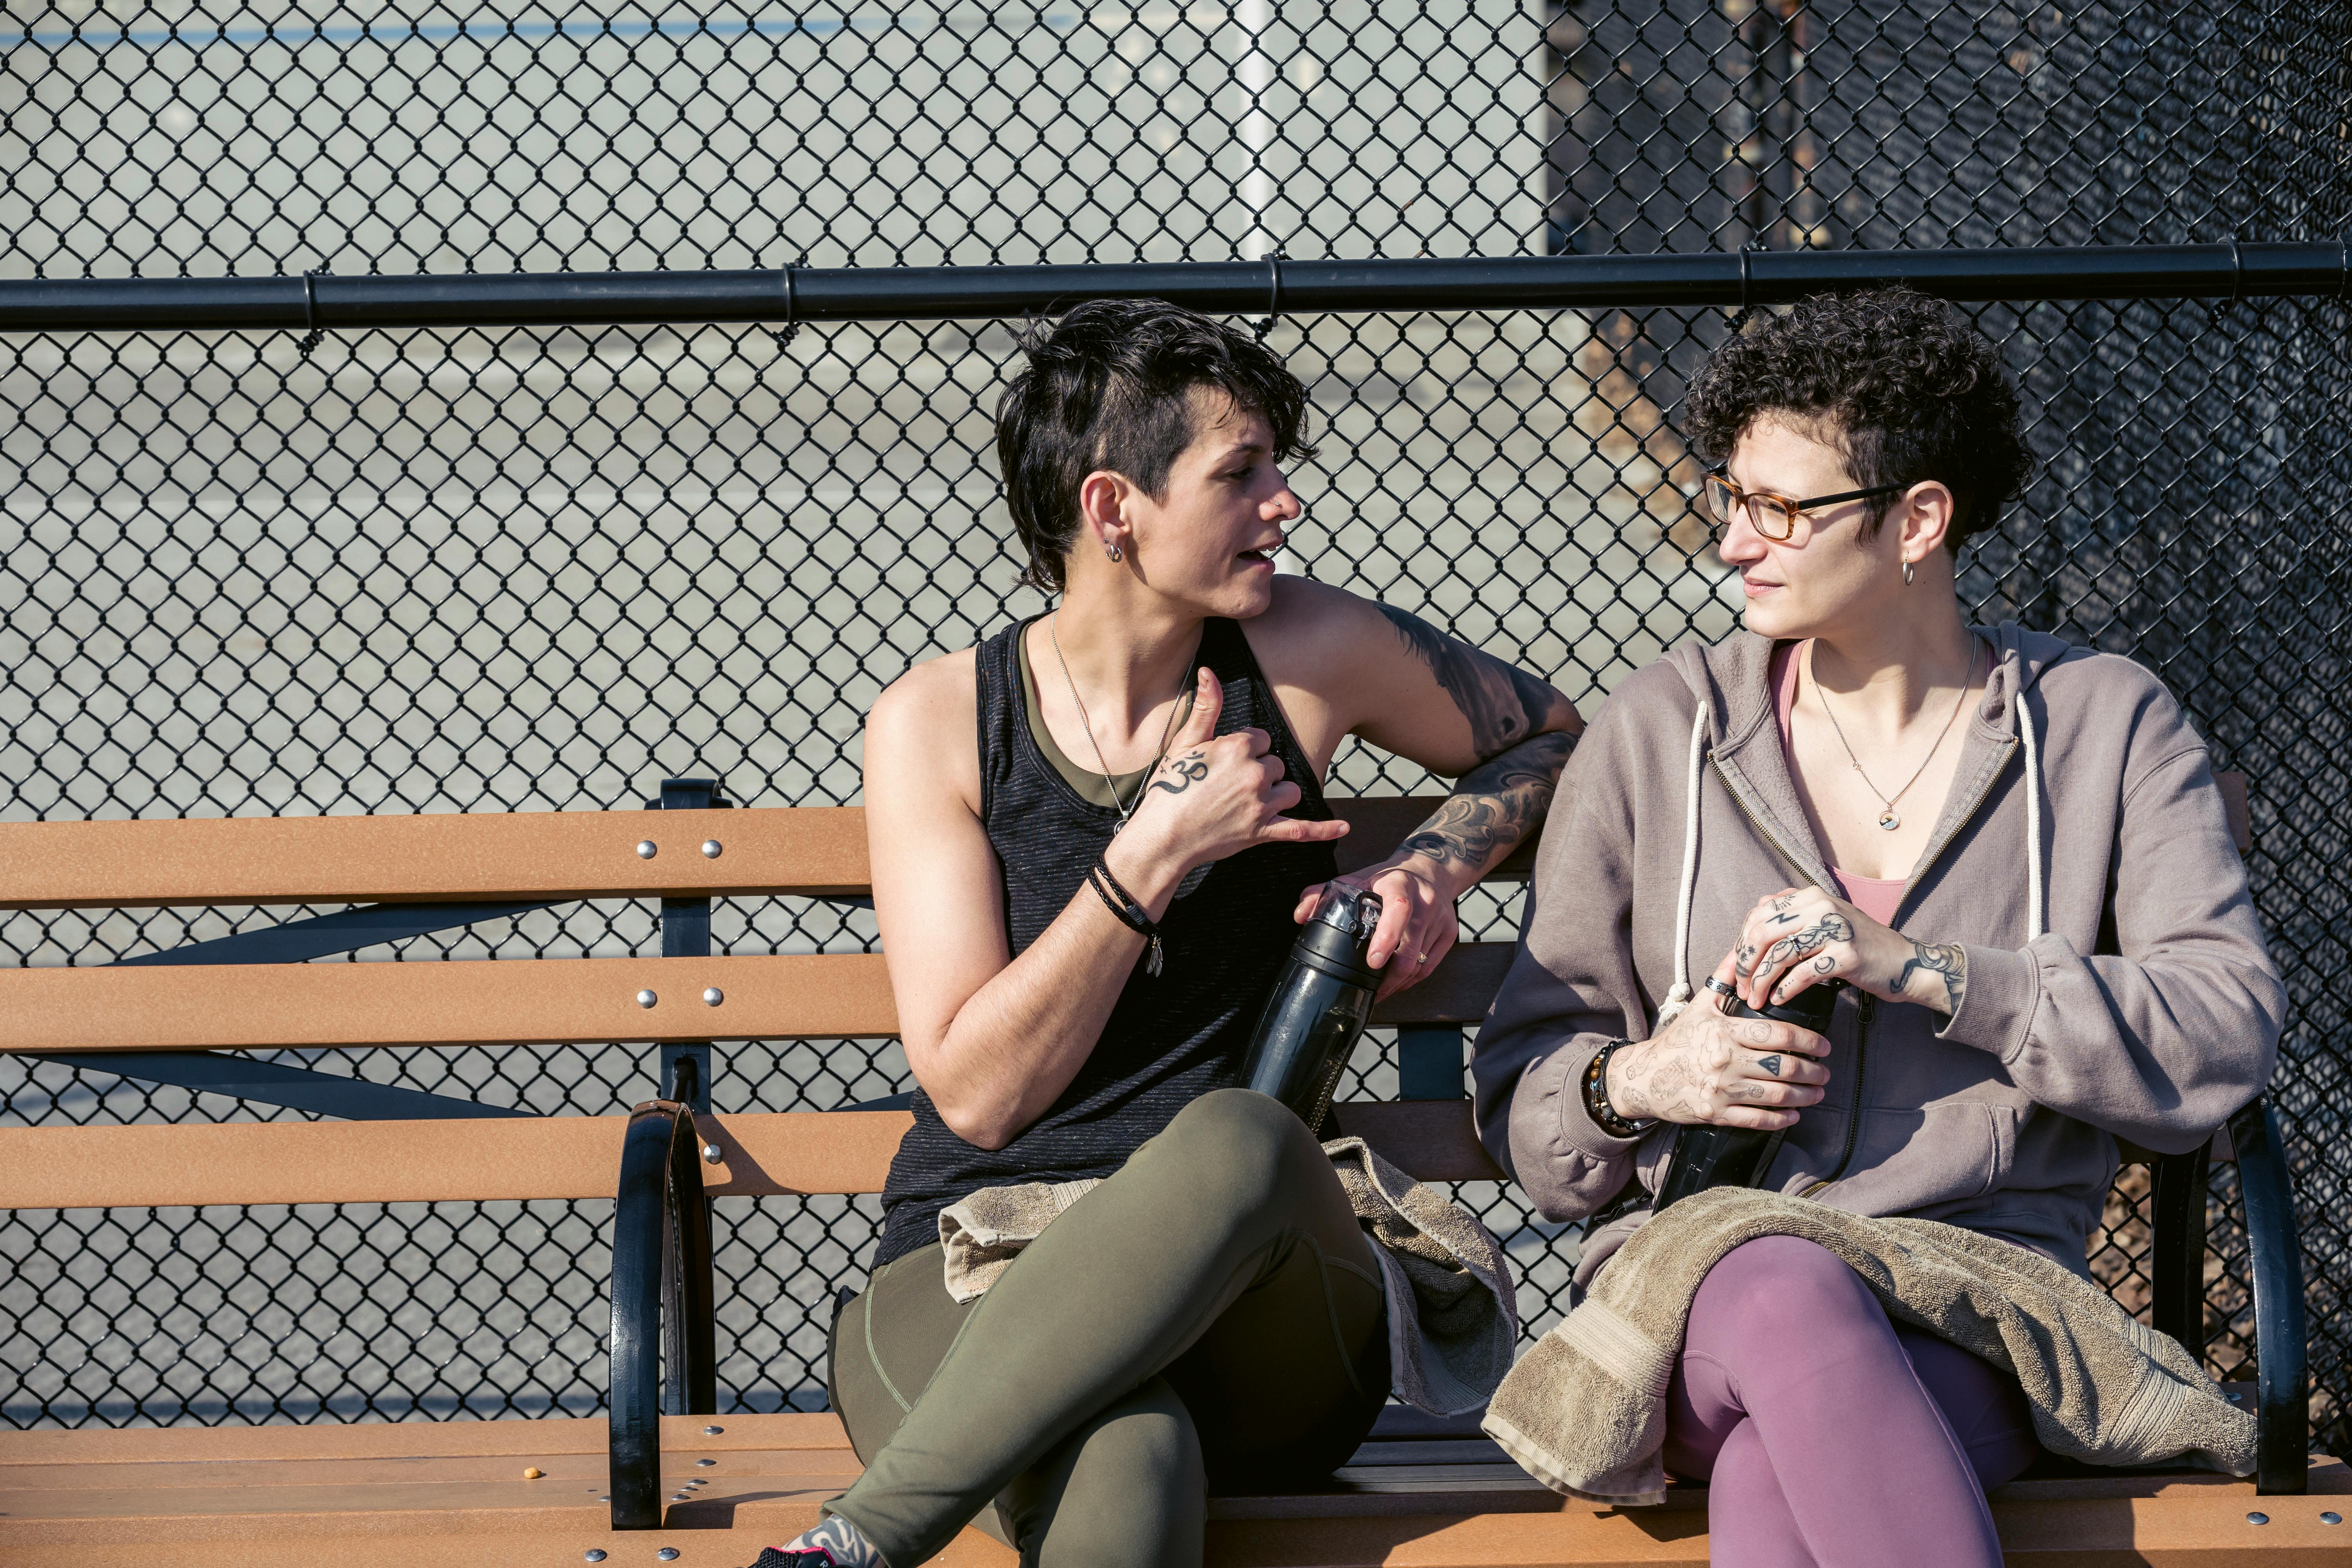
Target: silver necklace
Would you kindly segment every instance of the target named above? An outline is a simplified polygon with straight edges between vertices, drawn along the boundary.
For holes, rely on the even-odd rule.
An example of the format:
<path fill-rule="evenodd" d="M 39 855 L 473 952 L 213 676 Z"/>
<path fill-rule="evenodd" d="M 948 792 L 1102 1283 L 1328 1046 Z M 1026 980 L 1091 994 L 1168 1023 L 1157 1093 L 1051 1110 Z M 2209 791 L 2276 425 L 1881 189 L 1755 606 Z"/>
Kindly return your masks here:
<path fill-rule="evenodd" d="M 1120 830 L 1126 826 L 1149 783 L 1150 773 L 1165 756 L 1176 713 L 1182 705 L 1181 691 L 1172 705 L 1157 753 L 1145 771 L 1132 803 L 1122 800 L 1093 731 L 1090 717 L 1073 678 L 1058 641 L 1058 609 L 1049 624 L 1049 635 L 1074 701 L 1077 706 L 1092 748 L 1097 755 L 1097 770 L 1110 793 L 1120 817 Z"/>
<path fill-rule="evenodd" d="M 1975 639 L 1971 638 L 1971 650 L 1968 668 L 1945 726 L 1918 768 L 1892 796 L 1880 791 L 1863 768 L 1845 736 L 1828 699 L 1825 689 L 1820 687 L 1812 668 L 1815 641 L 1807 642 L 1805 673 L 1849 758 L 1852 766 L 1871 791 L 1882 800 L 1883 809 L 1876 822 L 1882 829 L 1892 832 L 1900 828 L 1902 817 L 1895 811 L 1895 804 L 1921 775 L 1947 739 L 1973 683 L 1976 657 Z"/>

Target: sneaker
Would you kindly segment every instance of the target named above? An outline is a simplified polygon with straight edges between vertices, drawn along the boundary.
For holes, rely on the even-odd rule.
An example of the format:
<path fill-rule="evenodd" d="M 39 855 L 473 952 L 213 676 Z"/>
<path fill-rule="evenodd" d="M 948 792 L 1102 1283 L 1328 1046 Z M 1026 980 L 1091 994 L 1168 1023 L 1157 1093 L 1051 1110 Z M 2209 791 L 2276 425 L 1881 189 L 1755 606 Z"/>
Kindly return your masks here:
<path fill-rule="evenodd" d="M 838 1568 L 831 1552 L 821 1548 L 794 1551 L 787 1551 L 773 1547 L 764 1547 L 750 1568 Z"/>

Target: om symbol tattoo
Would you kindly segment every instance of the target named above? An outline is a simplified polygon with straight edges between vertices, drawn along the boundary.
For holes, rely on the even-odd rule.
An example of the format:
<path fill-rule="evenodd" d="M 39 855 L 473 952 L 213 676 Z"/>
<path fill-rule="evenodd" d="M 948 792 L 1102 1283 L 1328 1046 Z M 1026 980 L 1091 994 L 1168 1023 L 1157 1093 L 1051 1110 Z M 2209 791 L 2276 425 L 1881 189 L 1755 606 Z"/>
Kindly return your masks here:
<path fill-rule="evenodd" d="M 1210 770 L 1201 752 L 1197 750 L 1169 761 L 1163 767 L 1163 776 L 1154 780 L 1151 788 L 1172 794 L 1182 794 L 1194 784 L 1206 777 Z M 1170 774 L 1182 781 L 1170 783 Z"/>

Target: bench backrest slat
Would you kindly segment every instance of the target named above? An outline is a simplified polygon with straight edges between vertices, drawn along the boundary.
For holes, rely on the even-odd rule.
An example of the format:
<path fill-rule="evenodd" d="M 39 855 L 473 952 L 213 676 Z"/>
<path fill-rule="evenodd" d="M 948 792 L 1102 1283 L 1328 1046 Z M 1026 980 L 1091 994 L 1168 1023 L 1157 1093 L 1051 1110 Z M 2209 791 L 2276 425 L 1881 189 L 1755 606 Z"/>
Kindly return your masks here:
<path fill-rule="evenodd" d="M 0 824 L 0 908 L 19 909 L 825 893 L 865 893 L 869 880 L 863 811 L 856 807 L 796 807 L 746 810 L 476 813 Z M 706 839 L 722 846 L 715 859 L 699 852 Z M 637 853 L 645 841 L 656 847 L 651 859 Z"/>
<path fill-rule="evenodd" d="M 777 807 L 701 811 L 588 811 L 20 823 L 0 823 L 0 909 L 24 909 L 772 895 L 864 895 L 871 890 L 864 813 L 857 807 Z M 1440 797 L 1372 797 L 1331 803 L 1352 830 L 1337 847 L 1343 872 L 1380 859 L 1440 805 Z M 1502 880 L 1522 879 L 1532 863 L 1531 845 L 1492 874 Z M 706 840 L 721 846 L 716 858 L 699 852 Z M 637 853 L 642 842 L 656 846 L 651 859 Z"/>
<path fill-rule="evenodd" d="M 870 890 L 863 809 L 852 807 L 786 807 L 703 811 L 541 812 L 74 822 L 0 823 L 0 909 L 30 909 L 586 898 L 863 894 Z M 1335 847 L 1343 873 L 1381 858 L 1442 802 L 1437 796 L 1337 798 L 1332 808 L 1352 829 Z M 2244 775 L 2217 774 L 2238 848 L 2250 853 L 2251 827 Z M 1532 871 L 1536 845 L 1529 842 L 1490 873 L 1487 880 L 1523 881 Z M 716 859 L 700 855 L 706 839 L 723 847 Z M 642 842 L 656 846 L 650 860 L 636 853 Z"/>
<path fill-rule="evenodd" d="M 627 1116 L 539 1118 L 490 1123 L 446 1121 L 332 1121 L 0 1129 L 0 1209 L 262 1204 L 612 1198 Z M 722 1150 L 720 1162 L 700 1166 L 710 1196 L 880 1192 L 891 1156 L 912 1119 L 905 1110 L 773 1113 L 697 1118 L 703 1137 Z"/>
<path fill-rule="evenodd" d="M 0 1209 L 313 1203 L 407 1202 L 611 1198 L 627 1117 L 540 1117 L 492 1123 L 444 1121 L 289 1122 L 0 1129 Z M 911 1115 L 902 1110 L 765 1113 L 697 1117 L 698 1129 L 721 1157 L 700 1166 L 709 1196 L 877 1194 Z M 1346 1102 L 1338 1110 L 1341 1131 L 1362 1137 L 1393 1163 L 1424 1180 L 1501 1179 L 1473 1132 L 1466 1101 Z"/>
<path fill-rule="evenodd" d="M 127 1050 L 473 1045 L 812 1037 L 880 1038 L 897 1036 L 898 1025 L 885 962 L 879 954 L 748 956 L 24 969 L 10 973 L 0 1016 L 0 1051 L 43 1053 Z M 1458 945 L 1427 981 L 1376 1007 L 1373 1022 L 1392 1026 L 1465 1024 L 1482 1018 L 1514 951 L 1508 942 Z M 715 988 L 722 1000 L 709 1005 L 702 997 Z"/>

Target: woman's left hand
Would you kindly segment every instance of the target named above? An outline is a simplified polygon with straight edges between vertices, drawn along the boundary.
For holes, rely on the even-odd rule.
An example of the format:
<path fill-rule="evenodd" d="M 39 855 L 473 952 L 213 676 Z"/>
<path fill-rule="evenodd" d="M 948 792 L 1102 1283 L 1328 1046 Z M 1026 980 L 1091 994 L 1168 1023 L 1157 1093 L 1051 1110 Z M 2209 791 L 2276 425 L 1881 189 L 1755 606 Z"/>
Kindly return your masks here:
<path fill-rule="evenodd" d="M 1941 952 L 1941 949 L 1923 947 L 1817 887 L 1785 889 L 1759 901 L 1746 921 L 1735 954 L 1736 984 L 1742 999 L 1751 1006 L 1784 1003 L 1809 985 L 1836 977 L 1885 1001 L 1929 1001 L 1906 993 L 1924 966 L 1919 955 Z"/>
<path fill-rule="evenodd" d="M 1375 999 L 1384 999 L 1427 977 L 1457 940 L 1458 929 L 1453 892 L 1443 886 L 1427 858 L 1415 855 L 1352 872 L 1336 880 L 1338 885 L 1371 890 L 1382 900 L 1382 910 L 1367 956 L 1372 967 L 1383 973 Z M 1312 918 L 1328 884 L 1318 883 L 1304 889 L 1293 915 L 1302 924 Z"/>

